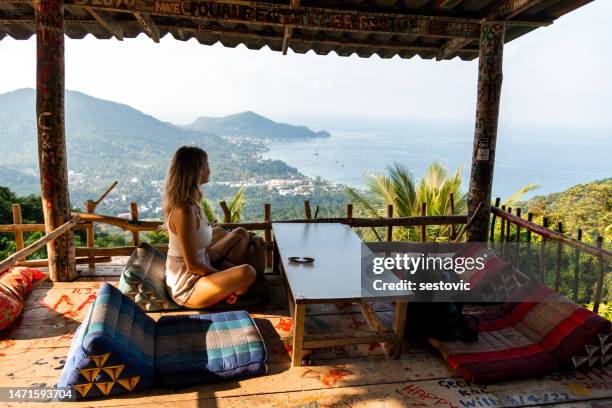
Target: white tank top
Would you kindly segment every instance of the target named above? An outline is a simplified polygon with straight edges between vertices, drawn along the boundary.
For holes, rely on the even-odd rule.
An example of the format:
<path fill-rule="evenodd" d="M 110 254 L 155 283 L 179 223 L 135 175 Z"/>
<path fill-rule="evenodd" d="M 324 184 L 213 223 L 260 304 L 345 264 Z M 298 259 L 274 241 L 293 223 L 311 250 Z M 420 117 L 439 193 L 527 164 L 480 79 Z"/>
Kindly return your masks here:
<path fill-rule="evenodd" d="M 206 219 L 201 215 L 201 211 L 199 208 L 196 212 L 197 216 L 200 218 L 199 227 L 196 231 L 193 238 L 196 240 L 196 248 L 200 251 L 210 244 L 212 237 L 212 228 Z M 166 225 L 168 232 L 169 238 L 168 255 L 175 256 L 182 256 L 181 249 L 178 236 L 171 231 L 169 225 Z"/>

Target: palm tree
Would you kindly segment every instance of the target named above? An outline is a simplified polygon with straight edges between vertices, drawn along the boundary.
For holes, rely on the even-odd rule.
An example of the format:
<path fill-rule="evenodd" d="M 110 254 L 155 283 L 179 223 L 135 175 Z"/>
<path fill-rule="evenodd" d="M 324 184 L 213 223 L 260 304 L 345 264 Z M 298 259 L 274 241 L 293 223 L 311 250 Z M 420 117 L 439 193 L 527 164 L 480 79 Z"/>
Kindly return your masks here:
<path fill-rule="evenodd" d="M 358 209 L 369 216 L 378 217 L 386 216 L 387 205 L 392 203 L 394 216 L 403 217 L 420 216 L 422 203 L 426 203 L 427 215 L 451 215 L 450 194 L 453 193 L 454 201 L 454 214 L 463 214 L 467 212 L 467 194 L 461 191 L 462 180 L 461 176 L 462 166 L 451 174 L 445 166 L 439 162 L 433 162 L 428 168 L 424 176 L 416 183 L 411 173 L 404 167 L 397 163 L 387 168 L 384 174 L 370 174 L 364 179 L 368 190 L 364 194 L 352 188 L 347 188 L 347 193 L 356 205 Z M 451 226 L 428 226 L 426 229 L 428 241 L 446 241 L 450 236 Z M 394 229 L 394 239 L 401 240 L 419 240 L 419 232 L 413 227 L 400 227 Z M 520 189 L 509 197 L 504 204 L 511 205 L 521 200 L 524 194 L 537 188 L 536 184 L 531 183 Z M 365 240 L 373 237 L 366 234 Z"/>
<path fill-rule="evenodd" d="M 450 193 L 453 193 L 456 214 L 465 212 L 467 203 L 466 194 L 460 192 L 462 166 L 451 175 L 447 168 L 439 162 L 434 162 L 428 168 L 422 179 L 416 184 L 411 173 L 401 165 L 397 163 L 387 168 L 385 174 L 371 174 L 365 177 L 368 194 L 363 194 L 352 188 L 347 188 L 347 193 L 357 206 L 370 216 L 378 217 L 386 215 L 387 204 L 393 204 L 394 216 L 405 217 L 421 215 L 421 209 L 422 203 L 426 203 L 427 215 L 446 215 L 451 214 Z M 450 226 L 431 226 L 427 228 L 428 239 L 439 240 L 450 235 Z M 415 228 L 396 228 L 396 239 L 405 240 L 416 240 L 418 235 Z"/>
<path fill-rule="evenodd" d="M 239 223 L 241 218 L 241 213 L 245 203 L 244 196 L 244 187 L 241 187 L 232 198 L 228 206 L 230 213 L 230 223 Z M 218 220 L 214 210 L 213 206 L 208 199 L 204 199 L 200 202 L 205 215 L 210 222 L 217 222 Z"/>

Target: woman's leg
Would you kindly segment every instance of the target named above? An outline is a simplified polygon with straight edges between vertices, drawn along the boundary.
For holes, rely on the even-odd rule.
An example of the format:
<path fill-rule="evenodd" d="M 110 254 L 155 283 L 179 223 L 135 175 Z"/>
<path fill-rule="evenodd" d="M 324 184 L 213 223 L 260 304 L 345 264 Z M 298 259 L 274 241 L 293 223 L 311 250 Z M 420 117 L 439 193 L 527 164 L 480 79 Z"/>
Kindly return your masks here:
<path fill-rule="evenodd" d="M 255 281 L 256 275 L 256 271 L 249 265 L 244 264 L 235 267 L 202 277 L 196 282 L 195 289 L 185 303 L 184 306 L 191 308 L 204 308 L 216 304 L 231 295 L 241 295 L 245 293 L 251 284 Z"/>
<path fill-rule="evenodd" d="M 219 259 L 223 257 L 230 263 L 236 265 L 243 264 L 250 239 L 248 231 L 241 227 L 237 227 L 222 238 L 215 242 L 207 248 L 211 261 L 215 262 Z"/>

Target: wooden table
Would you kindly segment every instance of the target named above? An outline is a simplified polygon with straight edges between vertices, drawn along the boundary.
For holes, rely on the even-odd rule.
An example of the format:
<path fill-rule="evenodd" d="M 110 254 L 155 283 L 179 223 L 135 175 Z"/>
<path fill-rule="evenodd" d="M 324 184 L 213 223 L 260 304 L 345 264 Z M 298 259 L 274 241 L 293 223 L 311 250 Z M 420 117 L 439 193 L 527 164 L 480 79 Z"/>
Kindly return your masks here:
<path fill-rule="evenodd" d="M 407 301 L 395 300 L 395 312 L 391 329 L 386 327 L 377 316 L 369 302 L 390 299 L 380 295 L 363 293 L 361 287 L 361 258 L 367 248 L 362 248 L 362 241 L 349 226 L 335 223 L 272 223 L 274 237 L 273 270 L 282 274 L 287 292 L 289 307 L 293 320 L 293 345 L 292 366 L 301 366 L 305 350 L 343 345 L 381 342 L 388 356 L 396 358 L 400 356 L 406 317 Z M 365 318 L 373 332 L 371 336 L 351 337 L 343 337 L 321 340 L 309 340 L 304 331 L 307 304 L 341 303 L 339 302 L 358 302 Z M 294 263 L 287 259 L 292 256 L 316 258 L 312 264 Z"/>

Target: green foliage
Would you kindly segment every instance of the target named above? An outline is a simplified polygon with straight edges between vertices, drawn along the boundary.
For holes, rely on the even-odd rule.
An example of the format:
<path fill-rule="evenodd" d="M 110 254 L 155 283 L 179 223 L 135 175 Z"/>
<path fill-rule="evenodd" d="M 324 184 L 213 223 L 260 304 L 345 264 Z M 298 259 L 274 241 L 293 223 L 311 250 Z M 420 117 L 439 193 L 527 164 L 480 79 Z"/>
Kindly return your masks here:
<path fill-rule="evenodd" d="M 153 231 L 147 232 L 142 234 L 142 241 L 148 243 L 152 245 L 164 244 L 168 244 L 169 240 L 168 232 L 165 230 L 161 230 L 157 231 Z"/>
<path fill-rule="evenodd" d="M 595 243 L 598 235 L 604 236 L 604 242 L 609 243 L 612 239 L 612 177 L 590 183 L 576 185 L 562 192 L 550 194 L 543 196 L 538 196 L 520 204 L 524 212 L 533 212 L 535 221 L 541 224 L 543 216 L 548 216 L 550 226 L 556 226 L 558 222 L 562 222 L 564 231 L 574 236 L 578 228 L 583 228 L 583 241 Z"/>
<path fill-rule="evenodd" d="M 461 167 L 451 174 L 445 166 L 438 162 L 434 162 L 428 168 L 424 176 L 417 183 L 406 168 L 397 163 L 388 167 L 385 174 L 371 174 L 365 177 L 365 181 L 368 192 L 364 194 L 352 188 L 347 188 L 347 194 L 357 207 L 358 212 L 364 212 L 370 216 L 379 217 L 386 216 L 388 204 L 393 204 L 394 216 L 405 217 L 421 215 L 421 207 L 424 202 L 427 208 L 427 215 L 451 215 L 450 192 L 454 195 L 455 214 L 465 213 L 467 204 L 466 194 L 461 192 Z M 450 226 L 427 226 L 428 240 L 444 241 L 449 239 L 450 233 Z M 400 227 L 394 229 L 394 240 L 418 240 L 420 232 L 415 228 Z M 372 235 L 365 230 L 365 239 L 373 239 Z M 382 236 L 379 231 L 378 236 Z"/>

